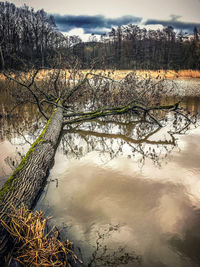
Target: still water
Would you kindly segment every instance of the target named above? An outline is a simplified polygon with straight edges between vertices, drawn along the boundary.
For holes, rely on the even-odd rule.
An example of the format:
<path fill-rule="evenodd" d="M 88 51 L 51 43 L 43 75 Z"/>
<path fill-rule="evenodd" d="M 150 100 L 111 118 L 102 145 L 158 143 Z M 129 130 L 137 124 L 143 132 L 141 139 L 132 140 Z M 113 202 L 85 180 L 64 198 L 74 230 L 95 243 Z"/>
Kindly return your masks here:
<path fill-rule="evenodd" d="M 54 166 L 51 171 L 46 187 L 37 204 L 36 209 L 42 209 L 47 216 L 52 216 L 51 223 L 60 229 L 62 238 L 67 238 L 74 242 L 77 255 L 84 261 L 84 266 L 102 266 L 189 267 L 200 266 L 200 139 L 200 129 L 198 120 L 193 124 L 188 122 L 183 118 L 179 123 L 172 113 L 168 115 L 167 122 L 163 122 L 164 127 L 160 129 L 153 125 L 135 123 L 136 118 L 122 117 L 116 120 L 110 118 L 106 123 L 101 120 L 75 125 L 63 131 L 62 138 L 56 154 Z M 0 119 L 1 128 L 0 151 L 0 184 L 7 178 L 41 130 L 44 124 L 35 108 L 30 106 L 24 106 L 18 113 L 18 117 Z M 200 98 L 186 95 L 183 99 L 182 106 L 188 109 L 195 114 L 200 112 Z M 200 87 L 200 81 L 186 81 L 192 92 Z M 5 108 L 2 100 L 1 111 Z"/>

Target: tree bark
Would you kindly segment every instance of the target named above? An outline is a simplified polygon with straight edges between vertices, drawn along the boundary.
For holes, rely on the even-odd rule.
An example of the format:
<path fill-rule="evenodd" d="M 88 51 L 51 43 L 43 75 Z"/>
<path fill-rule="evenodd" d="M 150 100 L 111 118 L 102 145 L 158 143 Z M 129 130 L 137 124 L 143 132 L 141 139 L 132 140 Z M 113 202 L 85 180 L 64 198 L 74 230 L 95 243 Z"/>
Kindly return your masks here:
<path fill-rule="evenodd" d="M 23 203 L 30 209 L 33 207 L 39 194 L 44 187 L 48 174 L 50 168 L 53 161 L 59 138 L 62 129 L 63 115 L 63 108 L 57 107 L 52 114 L 45 127 L 41 134 L 34 143 L 26 155 L 22 160 L 18 167 L 4 185 L 0 191 L 0 219 L 4 220 L 8 224 L 10 223 L 9 214 L 11 210 L 11 205 L 17 208 Z M 3 258 L 6 254 L 11 246 L 12 240 L 8 233 L 0 223 L 0 263 L 3 262 Z"/>

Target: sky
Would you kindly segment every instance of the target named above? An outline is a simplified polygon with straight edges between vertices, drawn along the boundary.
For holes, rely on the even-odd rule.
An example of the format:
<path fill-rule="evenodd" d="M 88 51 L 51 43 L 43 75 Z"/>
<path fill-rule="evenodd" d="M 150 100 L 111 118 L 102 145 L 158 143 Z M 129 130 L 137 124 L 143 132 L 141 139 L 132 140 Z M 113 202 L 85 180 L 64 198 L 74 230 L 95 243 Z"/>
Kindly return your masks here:
<path fill-rule="evenodd" d="M 110 31 L 112 27 L 130 24 L 136 24 L 140 26 L 153 29 L 162 28 L 166 26 L 172 26 L 177 30 L 182 30 L 189 33 L 193 31 L 194 26 L 197 26 L 200 32 L 200 0 L 58 0 L 54 1 L 50 0 L 13 0 L 8 2 L 13 2 L 16 6 L 22 6 L 25 4 L 37 10 L 43 8 L 47 13 L 55 15 L 54 16 L 56 24 L 61 32 L 71 35 L 79 35 L 82 39 L 86 40 L 92 32 L 93 33 L 99 35 Z"/>

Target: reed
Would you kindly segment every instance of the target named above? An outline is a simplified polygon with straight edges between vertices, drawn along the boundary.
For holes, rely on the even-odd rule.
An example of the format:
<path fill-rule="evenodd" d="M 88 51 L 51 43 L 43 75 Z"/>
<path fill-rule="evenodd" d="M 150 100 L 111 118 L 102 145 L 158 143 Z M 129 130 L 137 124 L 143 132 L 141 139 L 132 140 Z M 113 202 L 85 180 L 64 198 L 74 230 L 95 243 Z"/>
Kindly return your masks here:
<path fill-rule="evenodd" d="M 180 70 L 179 72 L 178 70 L 178 74 L 180 77 L 189 78 L 200 78 L 200 71 L 198 70 Z"/>
<path fill-rule="evenodd" d="M 38 211 L 33 212 L 28 209 L 23 205 L 18 209 L 12 206 L 12 213 L 8 215 L 10 217 L 11 221 L 9 225 L 7 224 L 1 219 L 0 220 L 1 223 L 14 239 L 14 249 L 12 255 L 16 260 L 24 266 L 66 266 L 70 267 L 71 266 L 78 261 L 81 262 L 74 253 L 72 249 L 72 243 L 68 240 L 61 242 L 59 239 L 59 232 L 53 227 L 50 232 L 46 233 L 47 225 L 47 219 L 44 218 L 44 214 L 42 211 L 38 212 Z M 7 259 L 8 264 L 12 257 L 7 257 L 10 259 Z"/>
<path fill-rule="evenodd" d="M 200 78 L 200 70 L 193 70 L 189 69 L 187 70 L 177 70 L 179 71 L 171 70 L 137 70 L 135 71 L 137 75 L 145 77 L 150 75 L 153 79 L 158 77 L 164 79 L 162 78 L 171 79 L 192 78 Z M 114 71 L 109 69 L 104 72 L 105 76 L 109 74 L 109 77 L 118 80 L 125 78 L 127 74 L 135 70 L 116 70 Z M 45 79 L 48 75 L 52 75 L 53 73 L 53 69 L 51 70 L 40 70 L 37 76 L 37 80 L 41 80 Z M 70 70 L 66 70 L 66 78 L 69 79 L 73 79 L 73 75 L 71 74 Z M 80 70 L 79 74 L 77 74 L 76 78 L 77 80 L 78 76 L 82 73 L 84 75 L 90 70 L 86 69 L 88 70 Z M 29 80 L 31 73 L 24 73 L 25 78 Z M 0 73 L 0 80 L 5 80 L 5 76 L 4 75 Z M 94 71 L 98 74 L 102 73 L 102 70 L 96 70 Z"/>
<path fill-rule="evenodd" d="M 136 74 L 143 77 L 144 78 L 146 78 L 146 76 L 150 76 L 153 78 L 159 78 L 164 79 L 162 78 L 168 79 L 172 79 L 191 78 L 200 78 L 200 71 L 198 70 L 181 70 L 177 71 L 171 70 L 159 70 L 155 71 L 151 70 L 135 70 Z M 132 71 L 130 70 L 117 70 L 114 72 L 114 76 L 113 78 L 121 79 L 125 78 L 126 75 Z"/>

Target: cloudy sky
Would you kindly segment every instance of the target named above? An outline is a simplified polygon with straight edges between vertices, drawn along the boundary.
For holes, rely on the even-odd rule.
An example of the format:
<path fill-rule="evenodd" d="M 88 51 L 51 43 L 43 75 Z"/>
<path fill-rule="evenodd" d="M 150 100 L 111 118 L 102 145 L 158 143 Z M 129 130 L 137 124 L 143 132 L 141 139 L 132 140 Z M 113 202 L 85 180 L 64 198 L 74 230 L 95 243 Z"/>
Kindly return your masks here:
<path fill-rule="evenodd" d="M 153 28 L 161 28 L 164 26 L 172 26 L 177 30 L 181 29 L 187 32 L 192 32 L 195 25 L 200 31 L 200 0 L 58 0 L 54 1 L 50 0 L 15 0 L 9 1 L 19 6 L 25 4 L 34 8 L 37 10 L 42 8 L 47 12 L 54 15 L 57 26 L 63 33 L 70 34 L 79 34 L 82 38 L 86 39 L 90 33 L 99 34 L 106 33 L 113 27 L 121 25 L 126 25 L 131 23 L 136 24 L 142 27 Z"/>

